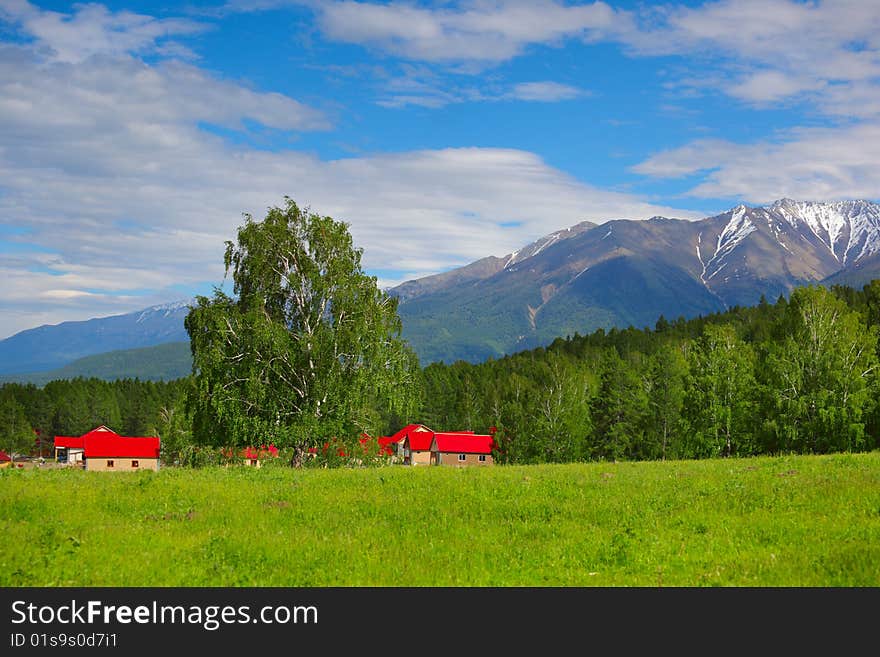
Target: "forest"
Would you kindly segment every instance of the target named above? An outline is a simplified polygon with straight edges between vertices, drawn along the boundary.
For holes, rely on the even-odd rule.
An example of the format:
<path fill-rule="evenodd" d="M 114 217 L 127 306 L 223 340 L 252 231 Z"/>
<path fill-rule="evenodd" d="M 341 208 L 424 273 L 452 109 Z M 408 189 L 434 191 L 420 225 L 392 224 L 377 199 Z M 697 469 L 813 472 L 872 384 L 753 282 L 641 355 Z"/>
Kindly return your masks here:
<path fill-rule="evenodd" d="M 504 464 L 612 460 L 648 460 L 873 450 L 880 446 L 880 374 L 878 370 L 878 332 L 880 328 L 880 279 L 858 290 L 843 286 L 799 288 L 786 298 L 687 320 L 659 318 L 654 327 L 615 329 L 557 339 L 548 346 L 480 363 L 429 364 L 418 370 L 412 411 L 391 410 L 387 404 L 374 403 L 372 430 L 387 436 L 411 421 L 440 430 L 494 431 L 498 446 L 495 460 Z M 103 423 L 124 435 L 160 435 L 166 463 L 199 464 L 199 455 L 248 442 L 212 434 L 210 441 L 193 432 L 193 399 L 199 395 L 191 377 L 165 382 L 87 379 L 57 380 L 42 386 L 8 383 L 0 387 L 0 426 L 4 427 L 2 448 L 12 452 L 51 455 L 54 435 L 79 435 Z M 317 445 L 331 439 L 356 440 L 357 436 L 323 435 L 319 426 L 307 440 Z"/>

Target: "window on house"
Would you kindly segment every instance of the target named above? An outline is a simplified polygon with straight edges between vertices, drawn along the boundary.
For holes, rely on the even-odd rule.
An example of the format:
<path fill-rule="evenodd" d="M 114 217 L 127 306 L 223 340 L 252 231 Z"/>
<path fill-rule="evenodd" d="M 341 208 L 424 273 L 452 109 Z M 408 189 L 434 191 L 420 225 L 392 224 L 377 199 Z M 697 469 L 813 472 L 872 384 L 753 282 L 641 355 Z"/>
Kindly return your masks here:
<path fill-rule="evenodd" d="M 462 462 L 466 460 L 466 454 L 462 453 L 461 452 L 458 456 L 458 460 L 461 462 Z"/>
<path fill-rule="evenodd" d="M 132 460 L 131 464 L 132 468 L 138 468 L 139 466 L 139 461 L 137 460 Z"/>
<path fill-rule="evenodd" d="M 481 462 L 485 462 L 486 460 L 486 455 L 484 454 L 480 454 L 479 457 L 479 461 Z"/>
<path fill-rule="evenodd" d="M 114 460 L 107 460 L 107 464 L 106 464 L 108 468 L 113 468 L 114 466 Z"/>

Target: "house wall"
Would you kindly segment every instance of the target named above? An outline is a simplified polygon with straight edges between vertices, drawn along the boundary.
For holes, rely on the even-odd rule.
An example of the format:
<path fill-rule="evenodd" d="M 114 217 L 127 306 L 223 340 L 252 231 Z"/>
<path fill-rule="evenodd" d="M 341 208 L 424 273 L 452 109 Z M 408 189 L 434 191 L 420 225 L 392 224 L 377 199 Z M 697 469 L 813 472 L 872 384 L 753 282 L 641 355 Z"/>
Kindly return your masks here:
<path fill-rule="evenodd" d="M 127 471 L 154 470 L 158 471 L 159 467 L 159 459 L 141 458 L 134 459 L 129 457 L 122 458 L 116 457 L 110 458 L 102 457 L 100 458 L 90 458 L 86 459 L 86 470 L 93 471 Z M 107 467 L 107 460 L 111 460 L 115 463 L 113 467 Z M 132 461 L 138 461 L 139 465 L 136 469 L 132 467 Z"/>
<path fill-rule="evenodd" d="M 83 448 L 66 448 L 67 452 L 67 458 L 66 463 L 72 465 L 81 464 L 83 461 Z M 57 461 L 59 457 L 59 452 L 64 451 L 65 448 L 55 448 L 55 460 Z"/>
<path fill-rule="evenodd" d="M 493 464 L 493 458 L 491 454 L 487 454 L 485 462 L 480 462 L 478 454 L 466 454 L 463 462 L 458 459 L 459 453 L 439 453 L 440 463 L 442 465 L 467 466 L 485 466 Z"/>
<path fill-rule="evenodd" d="M 428 451 L 412 451 L 411 454 L 411 465 L 430 465 L 431 461 L 431 453 Z"/>

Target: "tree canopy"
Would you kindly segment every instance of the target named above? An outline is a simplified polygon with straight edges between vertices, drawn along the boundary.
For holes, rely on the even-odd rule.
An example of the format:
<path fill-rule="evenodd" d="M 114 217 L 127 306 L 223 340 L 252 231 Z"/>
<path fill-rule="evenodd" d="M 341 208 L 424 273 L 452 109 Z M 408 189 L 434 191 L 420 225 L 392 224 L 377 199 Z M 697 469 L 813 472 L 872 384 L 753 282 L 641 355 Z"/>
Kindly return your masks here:
<path fill-rule="evenodd" d="M 376 406 L 404 410 L 415 398 L 418 369 L 417 359 L 401 338 L 396 299 L 378 288 L 376 279 L 364 273 L 361 266 L 362 249 L 355 248 L 347 224 L 303 209 L 287 197 L 284 207 L 272 207 L 261 222 L 245 214 L 246 223 L 238 229 L 236 242 L 226 242 L 225 269 L 233 280 L 233 297 L 216 288 L 212 298 L 200 296 L 185 321 L 192 347 L 194 383 L 190 400 L 195 440 L 203 443 L 231 445 L 262 444 L 271 441 L 280 446 L 307 447 L 332 437 L 347 437 L 376 427 Z"/>

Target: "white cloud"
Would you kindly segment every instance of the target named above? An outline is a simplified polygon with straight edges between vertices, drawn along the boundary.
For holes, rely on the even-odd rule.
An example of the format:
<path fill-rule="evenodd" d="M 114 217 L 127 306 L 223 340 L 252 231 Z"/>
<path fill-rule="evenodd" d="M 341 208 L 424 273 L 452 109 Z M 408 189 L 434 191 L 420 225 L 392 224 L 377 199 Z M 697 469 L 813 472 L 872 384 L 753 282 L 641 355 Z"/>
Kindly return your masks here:
<path fill-rule="evenodd" d="M 588 91 L 573 86 L 551 81 L 538 81 L 519 83 L 509 86 L 493 84 L 484 89 L 469 85 L 458 86 L 450 83 L 449 79 L 441 79 L 432 72 L 418 71 L 409 71 L 403 76 L 385 81 L 385 93 L 376 103 L 381 106 L 391 108 L 398 108 L 414 105 L 433 109 L 466 102 L 495 102 L 510 101 L 550 103 L 571 100 L 589 95 Z"/>
<path fill-rule="evenodd" d="M 551 167 L 534 154 L 516 150 L 470 148 L 394 153 L 328 161 L 297 151 L 269 152 L 232 144 L 199 128 L 200 121 L 236 126 L 246 115 L 281 129 L 322 127 L 322 116 L 289 98 L 254 91 L 212 77 L 192 66 L 170 62 L 150 66 L 130 57 L 94 57 L 82 62 L 44 62 L 31 47 L 7 46 L 0 53 L 0 123 L 8 128 L 0 131 L 0 222 L 28 231 L 3 238 L 26 248 L 9 252 L 0 241 L 0 272 L 6 282 L 0 295 L 0 336 L 31 325 L 126 311 L 182 296 L 177 286 L 221 281 L 223 240 L 232 238 L 246 211 L 258 218 L 287 195 L 319 211 L 350 222 L 356 243 L 365 249 L 364 267 L 383 272 L 383 281 L 431 273 L 494 253 L 502 255 L 545 233 L 584 219 L 639 218 L 676 211 L 644 202 L 631 195 L 594 189 Z M 520 222 L 514 229 L 501 223 Z"/>
<path fill-rule="evenodd" d="M 536 81 L 516 84 L 510 94 L 510 96 L 519 100 L 541 102 L 554 102 L 574 99 L 583 96 L 586 92 L 576 87 L 551 81 Z"/>
<path fill-rule="evenodd" d="M 877 199 L 880 188 L 880 125 L 872 123 L 839 128 L 820 128 L 792 130 L 777 140 L 746 144 L 738 144 L 721 140 L 701 140 L 653 156 L 634 168 L 636 172 L 659 178 L 677 178 L 697 174 L 704 175 L 704 180 L 689 190 L 688 195 L 706 198 L 738 198 L 756 203 L 765 203 L 784 197 L 813 200 L 829 200 L 853 198 Z"/>
<path fill-rule="evenodd" d="M 530 46 L 554 46 L 569 40 L 619 42 L 631 56 L 697 56 L 704 73 L 696 86 L 704 89 L 707 84 L 740 101 L 761 106 L 790 99 L 803 100 L 832 115 L 877 116 L 876 90 L 880 83 L 880 4 L 861 0 L 719 0 L 694 6 L 681 3 L 644 5 L 633 11 L 614 9 L 604 3 L 566 4 L 553 0 L 480 0 L 446 3 L 434 8 L 399 1 L 388 4 L 343 0 L 315 5 L 319 26 L 328 39 L 367 46 L 406 59 L 443 64 L 468 63 L 472 73 L 482 65 L 498 64 L 524 54 Z M 850 100 L 849 91 L 856 96 L 871 95 L 872 101 L 866 106 Z M 831 84 L 835 87 L 832 101 L 824 94 Z M 434 107 L 444 104 L 435 99 L 421 103 Z M 410 96 L 402 100 L 412 103 L 419 96 Z"/>
<path fill-rule="evenodd" d="M 1 0 L 0 5 L 0 19 L 18 23 L 41 46 L 46 48 L 55 60 L 67 62 L 78 62 L 95 55 L 119 55 L 129 53 L 152 52 L 163 49 L 181 55 L 192 55 L 191 51 L 179 44 L 159 42 L 175 36 L 196 34 L 206 29 L 205 25 L 186 19 L 160 19 L 127 11 L 112 12 L 102 5 L 94 4 L 77 5 L 76 13 L 70 14 L 40 10 L 24 0 Z"/>
<path fill-rule="evenodd" d="M 772 69 L 771 71 L 759 71 L 743 77 L 726 89 L 727 93 L 738 98 L 761 105 L 776 103 L 807 91 L 815 91 L 820 90 L 826 86 L 825 81 L 806 78 L 798 78 Z"/>
<path fill-rule="evenodd" d="M 668 5 L 643 14 L 626 29 L 619 30 L 620 41 L 635 55 L 699 55 L 701 65 L 712 69 L 722 91 L 740 100 L 761 105 L 795 97 L 809 101 L 824 111 L 834 113 L 844 105 L 826 103 L 822 95 L 829 84 L 869 83 L 876 87 L 880 75 L 880 4 L 861 0 L 829 0 L 810 2 L 790 0 L 721 0 L 696 6 Z"/>
<path fill-rule="evenodd" d="M 318 4 L 319 24 L 325 35 L 334 40 L 371 46 L 408 59 L 436 62 L 502 62 L 522 53 L 529 45 L 558 43 L 567 38 L 591 38 L 614 25 L 616 12 L 603 2 L 571 6 L 548 0 L 520 0 L 468 2 L 461 6 L 431 9 L 400 2 L 387 5 L 346 0 Z"/>

